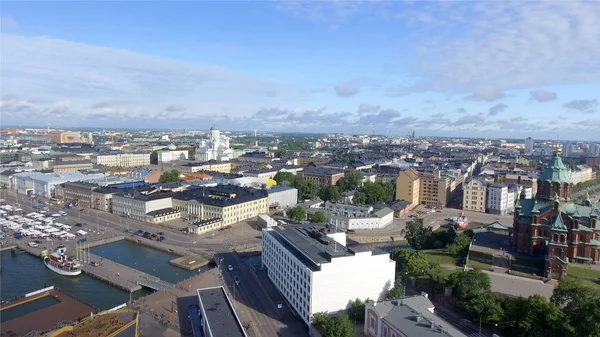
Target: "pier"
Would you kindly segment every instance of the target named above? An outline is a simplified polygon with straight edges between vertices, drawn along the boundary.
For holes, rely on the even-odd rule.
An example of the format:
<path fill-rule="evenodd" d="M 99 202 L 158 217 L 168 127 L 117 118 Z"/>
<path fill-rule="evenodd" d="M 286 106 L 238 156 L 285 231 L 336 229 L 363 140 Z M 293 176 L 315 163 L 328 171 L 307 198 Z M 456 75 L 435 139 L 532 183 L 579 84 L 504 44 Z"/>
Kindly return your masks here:
<path fill-rule="evenodd" d="M 134 292 L 140 290 L 144 286 L 156 290 L 163 290 L 169 284 L 153 276 L 118 263 L 111 260 L 101 258 L 101 257 L 90 253 L 89 258 L 85 261 L 94 261 L 99 264 L 95 266 L 88 263 L 82 263 L 82 272 L 90 276 L 103 281 L 113 286 L 129 292 Z M 45 248 L 34 248 L 24 244 L 18 244 L 18 248 L 34 256 L 41 257 L 41 253 Z M 159 287 L 160 282 L 163 282 L 159 289 L 154 289 Z M 149 282 L 150 279 L 154 281 Z"/>

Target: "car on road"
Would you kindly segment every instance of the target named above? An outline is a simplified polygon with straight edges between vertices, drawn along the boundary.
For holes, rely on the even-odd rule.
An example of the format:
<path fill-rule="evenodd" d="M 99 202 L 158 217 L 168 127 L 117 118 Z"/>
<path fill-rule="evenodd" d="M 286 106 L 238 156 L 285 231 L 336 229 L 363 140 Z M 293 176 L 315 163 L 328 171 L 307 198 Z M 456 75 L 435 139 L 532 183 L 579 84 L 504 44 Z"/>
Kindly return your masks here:
<path fill-rule="evenodd" d="M 157 235 L 162 236 L 166 235 L 163 233 L 165 232 L 158 232 Z"/>
<path fill-rule="evenodd" d="M 149 232 L 143 232 L 142 236 L 145 238 L 149 238 L 151 235 L 151 233 Z"/>
<path fill-rule="evenodd" d="M 347 229 L 346 234 L 356 234 L 355 230 L 348 230 Z"/>
<path fill-rule="evenodd" d="M 144 232 L 143 230 L 137 230 L 135 233 L 135 235 L 140 236 L 142 236 Z"/>
<path fill-rule="evenodd" d="M 233 266 L 232 265 L 228 265 L 228 267 L 227 267 L 229 271 L 233 271 Z"/>
<path fill-rule="evenodd" d="M 82 223 L 76 223 L 75 226 L 78 227 L 82 227 Z"/>
<path fill-rule="evenodd" d="M 158 238 L 159 237 L 155 234 L 151 234 L 148 238 L 148 239 L 153 240 L 157 240 Z"/>
<path fill-rule="evenodd" d="M 132 233 L 134 232 L 130 229 L 125 229 L 125 231 L 123 232 L 128 233 Z"/>
<path fill-rule="evenodd" d="M 63 216 L 67 215 L 68 214 L 64 211 L 59 211 L 59 214 Z"/>
<path fill-rule="evenodd" d="M 240 280 L 238 276 L 236 276 L 235 275 L 234 280 L 237 286 L 238 285 L 240 284 Z"/>
<path fill-rule="evenodd" d="M 95 267 L 101 266 L 99 265 L 101 264 L 95 261 L 91 261 L 90 264 L 91 265 Z"/>
<path fill-rule="evenodd" d="M 166 240 L 166 237 L 162 235 L 160 235 L 158 239 L 158 241 L 162 241 Z"/>

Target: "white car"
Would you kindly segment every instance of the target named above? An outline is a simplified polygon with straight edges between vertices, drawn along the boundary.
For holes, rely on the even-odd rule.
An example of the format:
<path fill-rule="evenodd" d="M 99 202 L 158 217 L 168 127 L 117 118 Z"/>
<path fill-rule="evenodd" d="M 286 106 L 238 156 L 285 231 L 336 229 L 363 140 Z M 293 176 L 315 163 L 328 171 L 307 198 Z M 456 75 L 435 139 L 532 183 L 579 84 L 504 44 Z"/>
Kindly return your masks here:
<path fill-rule="evenodd" d="M 67 215 L 68 214 L 64 211 L 59 211 L 59 214 L 65 216 L 63 215 Z"/>
<path fill-rule="evenodd" d="M 229 271 L 233 271 L 233 266 L 232 265 L 228 265 L 228 267 L 227 267 Z"/>

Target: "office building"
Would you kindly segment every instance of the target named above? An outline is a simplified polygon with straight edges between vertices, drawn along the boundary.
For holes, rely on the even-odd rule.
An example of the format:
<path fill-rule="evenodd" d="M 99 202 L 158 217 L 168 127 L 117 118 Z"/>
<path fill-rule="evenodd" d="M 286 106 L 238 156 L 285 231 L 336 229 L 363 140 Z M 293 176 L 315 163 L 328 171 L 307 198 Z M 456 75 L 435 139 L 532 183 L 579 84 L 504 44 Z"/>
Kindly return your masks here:
<path fill-rule="evenodd" d="M 534 140 L 530 137 L 529 137 L 525 139 L 525 148 L 524 153 L 527 155 L 532 154 L 534 151 Z"/>
<path fill-rule="evenodd" d="M 396 200 L 403 200 L 409 203 L 409 207 L 411 209 L 420 203 L 420 179 L 419 175 L 416 171 L 412 170 L 405 170 L 400 172 L 396 181 Z"/>
<path fill-rule="evenodd" d="M 307 168 L 297 173 L 302 178 L 307 181 L 312 181 L 316 182 L 319 186 L 331 186 L 336 184 L 338 180 L 344 177 L 344 172 L 335 170 L 316 168 Z"/>
<path fill-rule="evenodd" d="M 489 184 L 487 188 L 487 212 L 493 214 L 504 215 L 513 211 L 515 202 L 515 191 L 509 188 L 507 185 L 494 183 L 495 184 Z"/>
<path fill-rule="evenodd" d="M 180 160 L 187 160 L 188 158 L 188 150 L 162 150 L 157 152 L 158 158 L 158 163 L 162 163 Z"/>
<path fill-rule="evenodd" d="M 269 277 L 297 314 L 306 324 L 310 324 L 313 314 L 317 312 L 335 313 L 347 309 L 349 302 L 357 299 L 383 299 L 394 284 L 395 276 L 395 261 L 391 260 L 388 254 L 377 254 L 368 250 L 354 250 L 346 247 L 346 233 L 336 232 L 331 225 L 284 225 L 267 228 L 262 230 L 262 265 L 267 268 Z"/>
<path fill-rule="evenodd" d="M 435 313 L 435 307 L 429 299 L 426 293 L 419 295 L 380 302 L 370 301 L 365 304 L 365 310 L 364 335 L 370 337 L 468 337 L 456 329 L 451 323 L 444 320 Z"/>
<path fill-rule="evenodd" d="M 287 209 L 285 208 L 296 206 L 298 202 L 298 189 L 287 186 L 273 186 L 268 188 L 267 187 L 268 199 L 267 203 L 269 208 L 274 208 Z"/>
<path fill-rule="evenodd" d="M 112 209 L 113 213 L 119 215 L 141 221 L 153 223 L 159 223 L 177 219 L 181 217 L 180 212 L 173 208 L 172 197 L 174 193 L 167 190 L 158 189 L 150 187 L 145 189 L 127 190 L 112 195 Z"/>
<path fill-rule="evenodd" d="M 464 210 L 485 213 L 487 204 L 487 182 L 477 179 L 473 179 L 467 183 L 463 187 L 463 201 L 462 205 Z"/>

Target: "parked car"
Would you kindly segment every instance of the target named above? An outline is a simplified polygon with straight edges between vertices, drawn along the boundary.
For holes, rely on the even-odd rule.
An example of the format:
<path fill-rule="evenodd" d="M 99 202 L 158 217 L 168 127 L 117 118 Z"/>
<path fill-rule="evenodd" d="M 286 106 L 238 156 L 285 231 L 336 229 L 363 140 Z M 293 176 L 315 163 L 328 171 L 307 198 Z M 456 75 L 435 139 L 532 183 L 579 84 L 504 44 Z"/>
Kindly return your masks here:
<path fill-rule="evenodd" d="M 165 235 L 164 232 L 158 232 L 157 235 L 164 236 Z"/>
<path fill-rule="evenodd" d="M 142 236 L 144 232 L 143 230 L 137 230 L 135 233 L 135 235 L 140 236 Z"/>
<path fill-rule="evenodd" d="M 158 241 L 162 241 L 166 240 L 166 237 L 162 235 L 160 235 L 158 239 Z"/>
<path fill-rule="evenodd" d="M 348 230 L 347 229 L 346 234 L 356 234 L 355 230 Z"/>
<path fill-rule="evenodd" d="M 158 238 L 159 237 L 155 234 L 151 234 L 148 238 L 148 239 L 153 240 L 157 240 Z"/>
<path fill-rule="evenodd" d="M 147 232 L 143 232 L 142 236 L 145 238 L 149 238 L 151 235 L 151 233 Z"/>
<path fill-rule="evenodd" d="M 76 223 L 75 226 L 78 227 L 82 227 L 82 223 Z"/>
<path fill-rule="evenodd" d="M 99 265 L 101 264 L 95 261 L 91 261 L 90 264 L 91 265 L 95 267 L 101 266 Z"/>
<path fill-rule="evenodd" d="M 229 271 L 233 271 L 233 266 L 232 265 L 228 265 L 228 267 L 227 267 Z"/>

